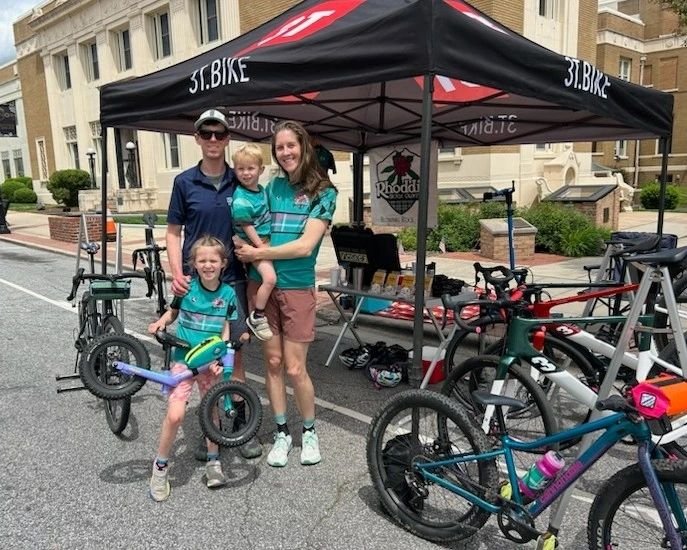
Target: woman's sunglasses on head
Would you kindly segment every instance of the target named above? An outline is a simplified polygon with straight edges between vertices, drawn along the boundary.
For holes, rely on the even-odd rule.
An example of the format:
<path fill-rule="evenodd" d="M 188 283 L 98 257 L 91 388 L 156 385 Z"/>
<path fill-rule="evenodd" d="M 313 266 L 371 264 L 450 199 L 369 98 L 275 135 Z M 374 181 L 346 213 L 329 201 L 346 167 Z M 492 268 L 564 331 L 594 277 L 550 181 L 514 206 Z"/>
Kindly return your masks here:
<path fill-rule="evenodd" d="M 217 131 L 201 129 L 197 131 L 201 139 L 206 140 L 210 140 L 214 134 L 214 136 L 217 141 L 221 141 L 225 139 L 229 136 L 229 132 L 226 130 Z"/>

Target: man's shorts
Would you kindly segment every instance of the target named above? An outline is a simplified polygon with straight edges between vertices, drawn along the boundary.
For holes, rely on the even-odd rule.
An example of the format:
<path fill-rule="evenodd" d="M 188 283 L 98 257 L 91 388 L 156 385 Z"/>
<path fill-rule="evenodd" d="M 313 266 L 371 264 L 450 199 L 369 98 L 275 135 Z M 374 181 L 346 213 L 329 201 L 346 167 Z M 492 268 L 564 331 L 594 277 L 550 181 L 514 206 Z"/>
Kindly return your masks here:
<path fill-rule="evenodd" d="M 316 294 L 314 288 L 302 289 L 288 289 L 284 290 L 275 288 L 272 292 L 265 308 L 265 316 L 274 335 L 282 335 L 284 339 L 298 343 L 309 343 L 315 340 L 315 330 Z M 257 281 L 249 280 L 248 285 L 248 299 L 251 310 L 254 306 L 256 292 L 260 285 Z"/>
<path fill-rule="evenodd" d="M 246 319 L 248 310 L 246 291 L 246 280 L 241 280 L 229 283 L 234 289 L 237 299 L 237 320 L 233 321 L 230 321 L 230 337 L 232 340 L 236 340 L 244 333 L 250 333 L 246 323 Z"/>
<path fill-rule="evenodd" d="M 201 397 L 215 384 L 219 381 L 221 375 L 213 375 L 208 369 L 195 376 L 181 381 L 176 387 L 172 388 L 169 394 L 168 399 L 188 402 L 193 388 L 194 382 L 198 384 Z M 189 369 L 184 363 L 173 363 L 170 369 L 171 374 L 179 374 Z"/>

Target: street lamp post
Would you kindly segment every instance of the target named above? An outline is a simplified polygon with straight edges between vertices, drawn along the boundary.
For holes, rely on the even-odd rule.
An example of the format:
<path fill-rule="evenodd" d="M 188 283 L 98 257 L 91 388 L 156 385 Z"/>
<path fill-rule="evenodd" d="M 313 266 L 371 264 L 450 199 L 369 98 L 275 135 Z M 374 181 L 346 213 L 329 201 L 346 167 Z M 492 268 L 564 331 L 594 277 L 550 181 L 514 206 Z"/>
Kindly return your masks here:
<path fill-rule="evenodd" d="M 91 178 L 91 188 L 96 188 L 95 171 L 95 159 L 96 151 L 92 148 L 87 148 L 86 154 L 88 158 Z"/>
<path fill-rule="evenodd" d="M 128 152 L 127 180 L 128 178 L 131 188 L 136 188 L 140 187 L 140 174 L 137 162 L 136 145 L 133 141 L 128 141 L 125 146 Z"/>

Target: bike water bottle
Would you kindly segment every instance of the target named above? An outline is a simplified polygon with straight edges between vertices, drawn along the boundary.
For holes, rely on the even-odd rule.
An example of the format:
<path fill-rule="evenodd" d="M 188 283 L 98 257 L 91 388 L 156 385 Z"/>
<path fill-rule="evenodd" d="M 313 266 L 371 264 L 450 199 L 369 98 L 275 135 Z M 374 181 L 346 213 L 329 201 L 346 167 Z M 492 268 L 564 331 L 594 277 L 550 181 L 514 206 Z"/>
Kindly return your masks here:
<path fill-rule="evenodd" d="M 565 465 L 564 459 L 556 451 L 548 451 L 534 464 L 530 468 L 522 478 L 518 480 L 518 485 L 525 504 L 535 500 L 539 492 L 543 490 L 556 476 Z M 500 494 L 503 498 L 512 499 L 512 488 L 510 483 L 506 483 L 501 487 Z"/>
<path fill-rule="evenodd" d="M 560 454 L 554 451 L 547 451 L 536 463 L 532 465 L 528 471 L 519 481 L 519 487 L 525 498 L 531 501 L 535 499 L 538 493 L 542 491 L 556 476 L 560 470 L 564 467 L 565 463 Z"/>

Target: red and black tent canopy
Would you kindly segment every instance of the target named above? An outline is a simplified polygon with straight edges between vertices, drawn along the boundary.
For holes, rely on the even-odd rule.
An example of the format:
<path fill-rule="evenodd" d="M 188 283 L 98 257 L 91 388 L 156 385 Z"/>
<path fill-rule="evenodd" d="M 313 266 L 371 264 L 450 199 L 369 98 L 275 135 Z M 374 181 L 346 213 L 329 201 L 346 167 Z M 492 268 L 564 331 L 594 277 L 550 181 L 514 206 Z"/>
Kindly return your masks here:
<path fill-rule="evenodd" d="M 337 150 L 364 151 L 377 146 L 420 142 L 425 74 L 433 76 L 432 137 L 447 145 L 463 146 L 645 138 L 671 134 L 673 96 L 604 74 L 586 61 L 563 56 L 536 44 L 496 22 L 461 0 L 306 0 L 267 23 L 221 46 L 161 71 L 128 81 L 111 83 L 101 89 L 101 124 L 109 126 L 192 134 L 194 121 L 205 108 L 220 106 L 236 114 L 232 118 L 237 139 L 262 140 L 270 136 L 271 121 L 287 118 L 301 121 L 324 144 Z"/>
<path fill-rule="evenodd" d="M 587 61 L 557 54 L 513 32 L 461 0 L 305 0 L 269 22 L 219 47 L 163 70 L 128 81 L 108 84 L 101 89 L 101 126 L 192 134 L 194 120 L 208 107 L 223 106 L 234 128 L 233 137 L 246 140 L 268 140 L 275 121 L 287 118 L 300 121 L 322 143 L 334 149 L 354 151 L 354 196 L 358 204 L 357 214 L 361 220 L 362 188 L 362 153 L 373 147 L 421 142 L 421 181 L 428 181 L 430 140 L 435 138 L 445 146 L 471 146 L 659 137 L 668 140 L 672 130 L 673 97 L 669 94 L 635 85 L 601 72 Z M 424 266 L 428 192 L 426 185 L 420 188 L 417 263 Z M 425 274 L 418 270 L 414 345 L 418 372 L 422 335 L 422 292 Z M 664 154 L 662 182 L 666 182 L 667 158 Z M 103 184 L 103 205 L 108 198 Z M 108 159 L 103 155 L 103 173 Z M 658 222 L 662 231 L 662 210 Z M 103 234 L 103 259 L 106 242 Z"/>

